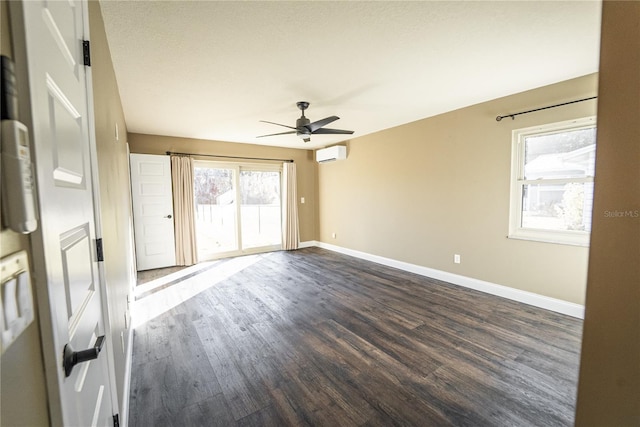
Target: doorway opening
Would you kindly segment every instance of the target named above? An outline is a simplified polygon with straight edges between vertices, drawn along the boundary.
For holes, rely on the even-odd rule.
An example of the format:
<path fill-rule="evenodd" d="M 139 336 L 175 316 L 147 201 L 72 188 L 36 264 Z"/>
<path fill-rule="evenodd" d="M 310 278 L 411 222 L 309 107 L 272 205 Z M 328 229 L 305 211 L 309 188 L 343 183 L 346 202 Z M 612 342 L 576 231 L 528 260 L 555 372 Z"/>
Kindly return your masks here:
<path fill-rule="evenodd" d="M 281 189 L 281 167 L 261 164 L 233 164 L 203 161 L 195 161 L 194 166 L 194 194 L 198 259 L 202 261 L 247 254 L 282 249 Z"/>

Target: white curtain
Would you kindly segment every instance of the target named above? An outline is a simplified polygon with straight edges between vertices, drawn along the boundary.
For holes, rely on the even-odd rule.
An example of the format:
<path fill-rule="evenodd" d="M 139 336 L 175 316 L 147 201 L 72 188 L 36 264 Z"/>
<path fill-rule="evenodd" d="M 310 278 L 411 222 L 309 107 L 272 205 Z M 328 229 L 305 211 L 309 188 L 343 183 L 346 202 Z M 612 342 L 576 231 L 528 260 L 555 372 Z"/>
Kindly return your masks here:
<path fill-rule="evenodd" d="M 186 156 L 179 156 L 171 155 L 171 168 L 173 192 L 176 259 L 177 265 L 183 265 L 188 266 L 197 263 L 197 256 L 195 234 L 195 225 L 193 167 L 193 158 Z"/>
<path fill-rule="evenodd" d="M 294 162 L 284 162 L 283 167 L 282 222 L 282 227 L 283 241 L 282 246 L 284 250 L 294 250 L 298 248 L 299 242 L 298 216 L 297 201 L 296 166 Z"/>

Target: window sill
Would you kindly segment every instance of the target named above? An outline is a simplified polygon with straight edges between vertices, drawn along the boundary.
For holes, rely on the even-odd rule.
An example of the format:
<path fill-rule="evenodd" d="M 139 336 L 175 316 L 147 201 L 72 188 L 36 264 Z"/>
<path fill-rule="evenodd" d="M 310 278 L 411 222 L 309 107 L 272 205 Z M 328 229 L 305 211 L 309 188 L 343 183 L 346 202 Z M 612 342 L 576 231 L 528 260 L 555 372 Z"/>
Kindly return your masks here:
<path fill-rule="evenodd" d="M 589 247 L 589 239 L 587 236 L 586 242 L 582 242 L 577 240 L 567 240 L 560 238 L 538 236 L 524 235 L 512 234 L 507 236 L 508 239 L 532 241 L 543 243 L 556 244 L 561 245 L 581 247 Z"/>

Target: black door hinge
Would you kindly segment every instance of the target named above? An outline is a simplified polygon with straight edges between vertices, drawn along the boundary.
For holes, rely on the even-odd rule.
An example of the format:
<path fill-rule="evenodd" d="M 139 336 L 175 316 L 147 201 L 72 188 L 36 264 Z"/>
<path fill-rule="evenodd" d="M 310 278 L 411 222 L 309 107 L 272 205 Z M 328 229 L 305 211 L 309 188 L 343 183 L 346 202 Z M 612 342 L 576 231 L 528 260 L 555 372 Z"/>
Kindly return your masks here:
<path fill-rule="evenodd" d="M 90 44 L 90 41 L 84 41 L 82 42 L 83 46 L 83 61 L 85 66 L 91 66 Z"/>
<path fill-rule="evenodd" d="M 115 414 L 114 416 L 113 414 L 113 426 L 115 427 L 119 427 L 119 414 Z"/>
<path fill-rule="evenodd" d="M 102 238 L 98 238 L 100 239 L 96 239 L 96 251 L 97 261 L 104 261 L 103 246 L 102 242 Z"/>

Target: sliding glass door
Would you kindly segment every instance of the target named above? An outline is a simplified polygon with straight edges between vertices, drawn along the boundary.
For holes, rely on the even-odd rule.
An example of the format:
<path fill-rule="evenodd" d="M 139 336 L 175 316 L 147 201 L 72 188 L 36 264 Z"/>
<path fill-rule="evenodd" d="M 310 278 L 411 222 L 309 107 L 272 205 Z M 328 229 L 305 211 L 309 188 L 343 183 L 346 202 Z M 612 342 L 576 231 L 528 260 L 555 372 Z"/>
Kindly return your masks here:
<path fill-rule="evenodd" d="M 198 259 L 202 260 L 281 249 L 281 168 L 267 165 L 233 165 L 211 162 L 197 161 L 194 165 L 194 189 Z"/>
<path fill-rule="evenodd" d="M 241 210 L 240 208 L 242 245 L 243 249 L 265 247 L 280 246 L 282 237 L 281 228 L 281 198 L 280 194 L 281 178 L 280 171 L 251 170 L 240 169 L 240 188 Z"/>
<path fill-rule="evenodd" d="M 237 174 L 236 170 L 232 168 L 215 167 L 199 167 L 201 162 L 194 162 L 194 194 L 196 225 L 196 240 L 199 260 L 207 260 L 228 252 L 234 252 L 239 249 L 236 229 L 237 227 L 236 187 L 235 183 Z"/>

